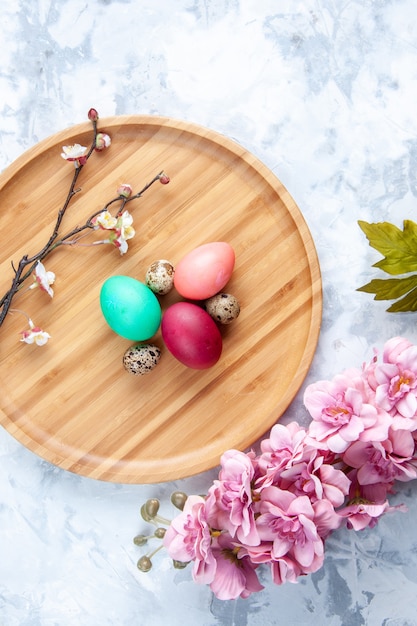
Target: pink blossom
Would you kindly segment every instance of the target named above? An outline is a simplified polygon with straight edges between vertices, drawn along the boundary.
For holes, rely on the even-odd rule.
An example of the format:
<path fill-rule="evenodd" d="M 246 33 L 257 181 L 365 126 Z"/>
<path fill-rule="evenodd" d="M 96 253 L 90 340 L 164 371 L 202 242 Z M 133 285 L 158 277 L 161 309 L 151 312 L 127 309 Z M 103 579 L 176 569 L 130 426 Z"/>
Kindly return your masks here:
<path fill-rule="evenodd" d="M 369 385 L 374 392 L 375 403 L 393 416 L 392 428 L 412 430 L 417 429 L 417 347 L 400 337 L 396 337 L 386 342 L 384 347 L 382 363 L 372 363 L 365 371 Z"/>
<path fill-rule="evenodd" d="M 257 546 L 244 545 L 240 544 L 240 555 L 248 555 L 252 562 L 256 564 L 269 563 L 272 559 L 272 553 L 273 543 L 272 539 L 267 541 L 261 541 Z"/>
<path fill-rule="evenodd" d="M 319 535 L 322 539 L 326 539 L 329 534 L 340 526 L 342 522 L 342 519 L 339 514 L 339 511 L 335 511 L 334 507 L 330 501 L 326 499 L 322 499 L 312 503 L 312 505 L 314 512 L 314 521 Z"/>
<path fill-rule="evenodd" d="M 366 441 L 373 440 L 380 441 L 386 438 L 392 420 L 388 414 L 368 402 L 367 388 L 359 370 L 347 370 L 344 374 L 334 377 L 332 381 L 319 381 L 308 386 L 304 395 L 304 402 L 313 419 L 309 429 L 309 435 L 318 441 L 326 444 L 331 451 L 339 453 L 345 451 L 350 442 L 360 439 Z"/>
<path fill-rule="evenodd" d="M 20 341 L 28 344 L 32 344 L 34 343 L 39 346 L 45 345 L 51 337 L 47 332 L 43 330 L 38 326 L 35 325 L 31 319 L 28 320 L 29 325 L 29 329 L 21 332 L 22 337 Z"/>
<path fill-rule="evenodd" d="M 346 496 L 349 491 L 350 481 L 343 471 L 325 462 L 325 456 L 316 450 L 310 451 L 310 459 L 301 463 L 296 464 L 291 468 L 282 472 L 278 486 L 283 489 L 288 489 L 297 495 L 307 495 L 312 502 L 323 499 L 329 500 L 333 506 L 337 507 L 343 504 Z"/>
<path fill-rule="evenodd" d="M 33 274 L 33 278 L 35 282 L 30 286 L 30 289 L 37 287 L 46 292 L 52 299 L 54 292 L 51 286 L 55 281 L 55 274 L 51 271 L 47 271 L 42 263 L 38 261 L 35 267 L 35 270 Z"/>
<path fill-rule="evenodd" d="M 383 503 L 379 504 L 360 502 L 350 504 L 340 511 L 340 515 L 347 520 L 347 527 L 357 531 L 362 530 L 367 527 L 373 528 L 377 523 L 379 517 L 388 510 L 389 506 L 387 500 Z"/>
<path fill-rule="evenodd" d="M 315 492 L 319 500 L 323 499 L 327 500 L 335 507 L 340 506 L 343 502 L 350 486 L 350 482 L 346 475 L 340 470 L 331 465 L 321 463 L 324 457 L 319 457 L 315 461 L 310 474 L 316 487 Z"/>
<path fill-rule="evenodd" d="M 416 478 L 417 472 L 413 458 L 415 443 L 411 432 L 403 430 L 391 430 L 387 440 L 383 442 L 365 442 L 359 441 L 352 443 L 343 455 L 344 462 L 349 466 L 358 470 L 357 477 L 359 484 L 366 485 L 380 483 L 390 483 L 395 480 L 406 481 Z"/>
<path fill-rule="evenodd" d="M 293 422 L 285 426 L 278 424 L 273 427 L 269 437 L 261 442 L 261 452 L 257 457 L 253 451 L 246 454 L 232 449 L 222 455 L 219 479 L 213 482 L 205 501 L 195 496 L 180 516 L 181 523 L 173 521 L 164 541 L 175 559 L 194 561 L 193 576 L 197 582 L 207 582 L 219 599 L 244 598 L 261 589 L 256 570 L 261 564 L 269 566 L 274 583 L 296 582 L 299 576 L 315 572 L 322 566 L 324 558 L 324 540 L 344 522 L 348 528 L 356 530 L 374 527 L 385 512 L 405 509 L 402 505 L 392 506 L 387 502 L 397 480 L 406 481 L 417 478 L 417 347 L 402 338 L 394 338 L 385 344 L 381 364 L 376 353 L 369 365 L 347 371 L 329 381 L 320 381 L 308 387 L 305 393 L 305 404 L 312 417 L 312 422 L 307 430 Z"/>
<path fill-rule="evenodd" d="M 369 484 L 363 484 L 359 483 L 357 473 L 358 475 L 358 469 L 351 469 L 348 474 L 351 484 L 349 492 L 349 499 L 348 504 L 355 502 L 365 502 L 371 504 L 383 504 L 387 499 L 388 494 L 393 492 L 394 481 L 386 482 L 377 482 Z"/>
<path fill-rule="evenodd" d="M 131 214 L 126 210 L 118 217 L 116 228 L 116 232 L 118 235 L 117 239 L 114 243 L 119 247 L 121 255 L 127 251 L 128 245 L 126 241 L 134 237 L 135 231 L 132 225 L 133 223 L 133 218 Z"/>
<path fill-rule="evenodd" d="M 414 345 L 405 338 L 396 336 L 392 338 L 385 342 L 383 349 L 383 362 L 392 363 L 396 363 L 398 358 L 404 351 L 413 346 Z"/>
<path fill-rule="evenodd" d="M 287 556 L 283 556 L 271 562 L 271 571 L 272 579 L 275 584 L 279 585 L 283 584 L 287 582 L 294 583 L 298 583 L 298 577 L 303 573 L 299 565 Z"/>
<path fill-rule="evenodd" d="M 318 442 L 314 442 L 311 437 L 306 437 L 306 431 L 293 421 L 287 426 L 275 425 L 271 431 L 270 438 L 261 442 L 261 450 L 263 451 L 258 460 L 258 467 L 266 474 L 257 478 L 256 483 L 257 490 L 273 484 L 283 489 L 287 489 L 298 495 L 308 495 L 312 501 L 324 498 L 330 500 L 334 506 L 341 506 L 349 489 L 350 481 L 342 471 L 334 466 L 335 454 L 326 449 L 320 449 Z"/>
<path fill-rule="evenodd" d="M 241 542 L 248 545 L 257 545 L 259 541 L 252 504 L 252 481 L 254 477 L 254 468 L 252 462 L 252 455 L 235 450 L 229 450 L 221 456 L 221 469 L 219 473 L 219 480 L 215 480 L 208 493 L 206 504 L 208 519 L 212 528 L 228 530 L 232 538 L 236 538 Z"/>
<path fill-rule="evenodd" d="M 249 556 L 250 560 L 255 564 L 268 564 L 271 569 L 272 578 L 275 584 L 279 585 L 287 582 L 296 583 L 299 576 L 304 573 L 300 565 L 287 555 L 279 557 L 273 557 L 271 553 L 273 548 L 273 541 L 263 541 L 257 546 L 248 546 L 242 551 Z"/>
<path fill-rule="evenodd" d="M 346 520 L 347 529 L 361 530 L 367 527 L 373 528 L 377 523 L 380 516 L 386 512 L 397 510 L 404 512 L 406 509 L 403 505 L 391 506 L 388 504 L 387 495 L 391 492 L 394 481 L 387 483 L 376 483 L 363 485 L 358 482 L 358 470 L 353 470 L 348 474 L 351 480 L 350 499 L 346 506 L 338 511 L 341 518 Z"/>
<path fill-rule="evenodd" d="M 257 487 L 262 486 L 262 487 L 269 486 L 279 478 L 281 471 L 303 460 L 306 454 L 306 446 L 305 441 L 306 431 L 295 422 L 291 422 L 286 426 L 279 424 L 274 425 L 271 430 L 269 438 L 261 441 L 261 454 L 258 459 L 258 466 L 261 476 L 256 482 Z"/>
<path fill-rule="evenodd" d="M 257 519 L 258 532 L 262 541 L 272 541 L 271 557 L 274 561 L 288 555 L 300 566 L 304 573 L 315 571 L 320 567 L 323 561 L 324 547 L 314 520 L 315 514 L 312 504 L 307 496 L 297 496 L 288 491 L 272 486 L 261 491 L 260 515 Z"/>
<path fill-rule="evenodd" d="M 87 160 L 87 148 L 77 143 L 76 144 L 62 147 L 63 152 L 61 153 L 61 157 L 68 161 L 73 162 L 76 168 L 80 167 L 80 165 L 84 165 Z"/>
<path fill-rule="evenodd" d="M 105 230 L 113 230 L 116 226 L 117 222 L 117 218 L 114 217 L 108 210 L 104 210 L 93 219 L 93 222 L 101 228 Z"/>
<path fill-rule="evenodd" d="M 171 558 L 184 562 L 194 561 L 192 574 L 194 581 L 200 584 L 209 584 L 214 594 L 220 599 L 227 600 L 239 597 L 247 598 L 253 592 L 260 591 L 264 587 L 259 583 L 255 570 L 258 565 L 250 560 L 246 553 L 242 551 L 238 543 L 233 540 L 228 533 L 215 531 L 211 531 L 207 523 L 205 501 L 201 496 L 188 496 L 183 511 L 172 521 L 164 536 L 163 542 Z"/>
<path fill-rule="evenodd" d="M 93 219 L 93 223 L 99 226 L 101 229 L 109 231 L 108 239 L 98 243 L 110 243 L 119 249 L 121 255 L 125 254 L 128 249 L 128 245 L 127 241 L 134 237 L 135 231 L 132 225 L 133 223 L 133 216 L 126 210 L 120 215 L 113 217 L 109 211 L 105 210 Z"/>
<path fill-rule="evenodd" d="M 417 377 L 416 372 L 398 364 L 391 364 L 385 363 L 375 367 L 375 377 L 378 383 L 379 383 L 375 391 L 375 401 L 383 408 L 388 411 L 398 413 L 405 418 L 415 418 L 417 409 Z M 417 426 L 417 422 L 409 420 L 405 422 L 413 429 Z"/>
<path fill-rule="evenodd" d="M 255 570 L 258 566 L 253 562 L 249 558 L 232 539 L 230 535 L 222 533 L 214 541 L 212 549 L 216 562 L 216 571 L 210 587 L 216 597 L 222 600 L 228 600 L 235 599 L 239 597 L 245 598 L 249 597 L 252 593 L 261 591 L 263 587 L 260 583 L 256 574 Z"/>
<path fill-rule="evenodd" d="M 205 505 L 205 500 L 199 496 L 191 495 L 186 500 L 183 511 L 172 521 L 165 534 L 163 542 L 171 558 L 184 562 L 194 561 L 193 572 L 193 578 L 198 582 L 205 584 L 212 583 L 216 570 L 216 562 L 211 547 L 211 532 L 207 521 Z"/>

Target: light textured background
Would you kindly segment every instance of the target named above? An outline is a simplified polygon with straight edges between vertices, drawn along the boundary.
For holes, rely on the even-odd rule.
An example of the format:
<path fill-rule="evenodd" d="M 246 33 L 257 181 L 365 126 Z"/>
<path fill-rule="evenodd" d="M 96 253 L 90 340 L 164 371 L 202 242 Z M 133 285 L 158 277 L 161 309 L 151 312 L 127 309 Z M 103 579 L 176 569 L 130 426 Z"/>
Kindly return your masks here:
<path fill-rule="evenodd" d="M 415 219 L 417 200 L 417 18 L 414 0 L 181 0 L 11 0 L 0 5 L 0 169 L 4 168 L 25 150 L 54 132 L 85 120 L 87 110 L 95 105 L 101 116 L 140 113 L 163 115 L 199 123 L 233 138 L 259 157 L 283 181 L 302 211 L 314 237 L 322 269 L 324 297 L 323 325 L 316 356 L 304 385 L 362 363 L 390 337 L 399 334 L 417 342 L 416 315 L 385 313 L 386 305 L 354 290 L 379 273 L 370 266 L 380 257 L 369 248 L 356 220 L 391 221 L 400 226 L 403 219 Z M 410 512 L 385 516 L 375 530 L 359 533 L 340 531 L 328 540 L 325 568 L 294 585 L 274 586 L 265 571 L 263 592 L 246 600 L 219 602 L 207 588 L 192 584 L 189 570 L 174 572 L 166 555 L 160 553 L 150 574 L 142 575 L 135 567 L 141 551 L 132 544 L 133 536 L 146 528 L 139 518 L 140 505 L 149 496 L 161 497 L 165 514 L 172 515 L 168 494 L 176 488 L 198 493 L 206 490 L 216 471 L 182 481 L 154 486 L 129 486 L 101 483 L 69 474 L 42 461 L 0 429 L 0 626 L 245 626 L 326 624 L 330 626 L 417 626 L 417 484 L 402 485 L 394 501 L 407 503 Z M 301 391 L 283 419 L 307 421 Z"/>

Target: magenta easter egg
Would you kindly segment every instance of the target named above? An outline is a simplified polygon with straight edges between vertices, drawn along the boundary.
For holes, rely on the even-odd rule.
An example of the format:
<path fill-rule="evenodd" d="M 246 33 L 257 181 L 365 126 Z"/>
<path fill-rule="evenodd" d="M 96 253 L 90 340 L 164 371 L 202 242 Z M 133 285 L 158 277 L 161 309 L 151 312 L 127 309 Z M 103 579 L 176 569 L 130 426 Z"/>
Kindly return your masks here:
<path fill-rule="evenodd" d="M 162 337 L 167 348 L 175 358 L 187 367 L 200 370 L 212 367 L 219 360 L 222 350 L 222 339 L 219 329 L 208 313 L 195 304 L 184 302 L 177 302 L 166 309 L 162 317 L 161 328 Z"/>
<path fill-rule="evenodd" d="M 213 242 L 199 246 L 184 256 L 175 267 L 174 285 L 179 294 L 186 298 L 193 300 L 202 300 L 210 297 L 221 291 L 229 280 L 232 274 L 235 262 L 235 254 L 233 249 L 227 242 Z"/>

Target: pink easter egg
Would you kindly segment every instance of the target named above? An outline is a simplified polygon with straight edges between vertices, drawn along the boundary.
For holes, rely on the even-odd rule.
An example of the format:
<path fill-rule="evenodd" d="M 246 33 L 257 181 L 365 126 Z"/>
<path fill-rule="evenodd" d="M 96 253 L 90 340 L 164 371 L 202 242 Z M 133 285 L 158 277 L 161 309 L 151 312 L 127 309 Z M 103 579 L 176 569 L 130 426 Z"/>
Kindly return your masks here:
<path fill-rule="evenodd" d="M 174 285 L 179 294 L 184 297 L 193 300 L 201 300 L 206 299 L 221 291 L 229 280 L 232 274 L 235 262 L 235 254 L 233 249 L 227 242 L 213 242 L 199 246 L 184 256 L 175 267 Z"/>

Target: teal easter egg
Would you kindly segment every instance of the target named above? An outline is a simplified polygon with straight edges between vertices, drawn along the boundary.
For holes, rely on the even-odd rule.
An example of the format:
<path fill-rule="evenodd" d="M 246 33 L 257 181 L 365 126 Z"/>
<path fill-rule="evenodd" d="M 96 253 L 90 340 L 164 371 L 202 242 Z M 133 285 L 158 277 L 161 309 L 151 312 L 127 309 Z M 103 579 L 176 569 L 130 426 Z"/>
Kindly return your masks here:
<path fill-rule="evenodd" d="M 133 341 L 143 341 L 152 337 L 159 328 L 161 320 L 161 309 L 158 299 L 148 286 L 129 276 L 116 275 L 109 278 L 102 285 L 100 293 L 100 305 L 102 313 L 107 323 L 113 331 L 124 338 Z"/>

